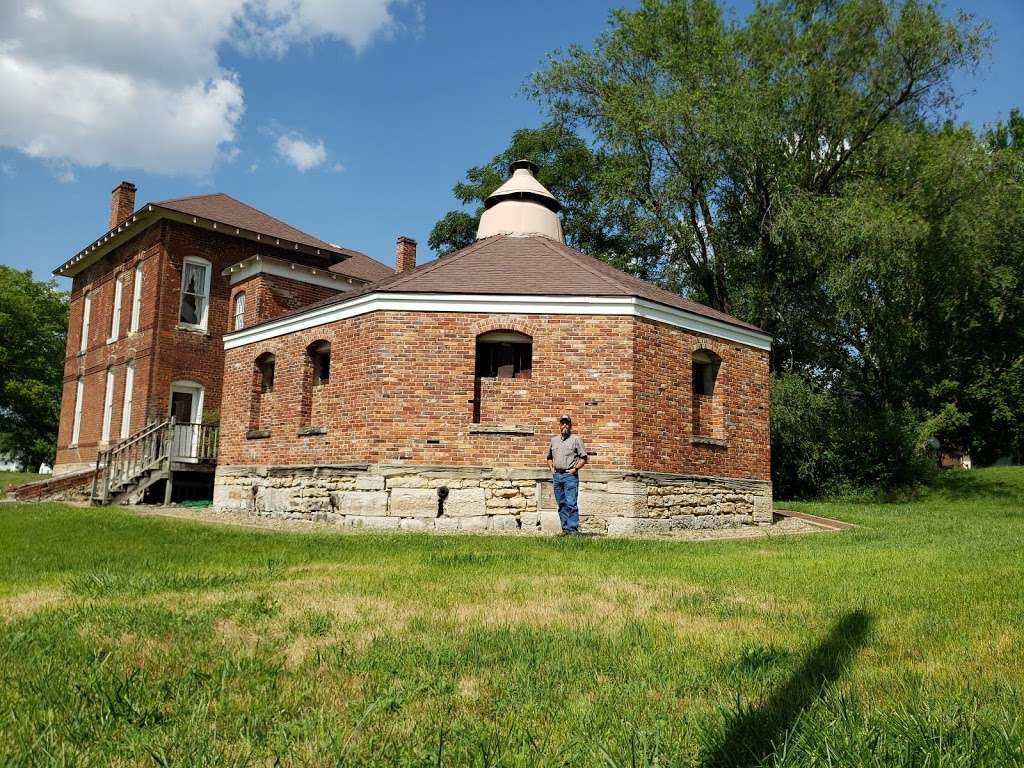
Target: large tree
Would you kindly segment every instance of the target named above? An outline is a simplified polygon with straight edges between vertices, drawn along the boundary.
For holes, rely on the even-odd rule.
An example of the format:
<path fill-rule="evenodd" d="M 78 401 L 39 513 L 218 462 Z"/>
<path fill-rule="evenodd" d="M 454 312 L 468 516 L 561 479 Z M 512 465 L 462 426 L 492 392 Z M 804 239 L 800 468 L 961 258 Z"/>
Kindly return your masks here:
<path fill-rule="evenodd" d="M 1024 162 L 1024 123 L 1018 111 L 983 135 L 945 123 L 956 103 L 952 76 L 977 64 L 988 46 L 987 28 L 964 15 L 946 19 L 933 3 L 904 0 L 781 0 L 760 3 L 743 23 L 728 22 L 714 0 L 645 0 L 635 12 L 614 12 L 609 30 L 591 48 L 555 53 L 528 88 L 550 108 L 550 130 L 588 162 L 564 163 L 559 152 L 541 158 L 558 166 L 566 226 L 585 249 L 626 267 L 763 327 L 773 335 L 775 483 L 788 494 L 807 494 L 845 485 L 902 485 L 914 478 L 927 434 L 989 459 L 1024 448 Z M 514 141 L 510 149 L 492 160 L 485 185 L 460 184 L 460 200 L 480 202 L 500 180 L 505 162 L 528 152 Z M 585 184 L 573 182 L 572 173 L 590 172 Z"/>
<path fill-rule="evenodd" d="M 670 256 L 686 276 L 691 295 L 717 308 L 737 313 L 771 331 L 779 341 L 777 355 L 786 356 L 797 337 L 778 310 L 814 279 L 816 264 L 779 242 L 778 225 L 807 200 L 836 194 L 855 174 L 856 160 L 889 125 L 918 123 L 951 104 L 951 75 L 978 62 L 986 41 L 981 29 L 965 18 L 947 22 L 933 5 L 910 0 L 897 4 L 879 0 L 807 0 L 760 3 L 742 26 L 728 22 L 715 0 L 645 0 L 637 12 L 615 11 L 611 28 L 590 51 L 579 47 L 554 55 L 532 82 L 533 93 L 548 104 L 555 119 L 584 127 L 611 161 L 603 164 L 601 188 L 629 198 L 647 219 L 670 239 Z"/>
<path fill-rule="evenodd" d="M 428 242 L 432 249 L 442 255 L 474 243 L 484 201 L 507 179 L 509 163 L 527 157 L 539 165 L 539 179 L 562 204 L 562 222 L 567 243 L 641 277 L 673 282 L 672 276 L 664 271 L 666 264 L 664 257 L 669 245 L 665 234 L 655 227 L 647 227 L 630 200 L 606 194 L 599 188 L 601 167 L 608 159 L 602 152 L 594 150 L 575 133 L 554 121 L 535 129 L 521 129 L 514 132 L 508 147 L 485 164 L 468 169 L 465 179 L 456 184 L 453 191 L 457 199 L 473 211 L 458 210 L 448 211 L 433 227 Z"/>
<path fill-rule="evenodd" d="M 67 324 L 67 295 L 57 289 L 54 281 L 36 282 L 29 271 L 19 271 L 0 265 L 0 402 L 0 452 L 9 453 L 33 470 L 42 462 L 53 462 L 60 409 Z"/>

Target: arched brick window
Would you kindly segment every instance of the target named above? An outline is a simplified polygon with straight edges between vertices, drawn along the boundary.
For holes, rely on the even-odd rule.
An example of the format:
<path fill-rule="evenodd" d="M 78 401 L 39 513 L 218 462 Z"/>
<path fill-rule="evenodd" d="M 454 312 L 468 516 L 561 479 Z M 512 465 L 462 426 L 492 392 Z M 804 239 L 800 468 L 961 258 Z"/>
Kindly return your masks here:
<path fill-rule="evenodd" d="M 488 332 L 478 335 L 476 341 L 476 376 L 483 378 L 530 378 L 532 373 L 532 351 L 533 341 L 531 337 L 518 331 L 501 331 Z"/>
<path fill-rule="evenodd" d="M 254 362 L 250 406 L 250 429 L 257 430 L 265 428 L 268 421 L 268 413 L 269 399 L 273 392 L 274 386 L 276 360 L 274 355 L 270 352 L 259 355 Z"/>
<path fill-rule="evenodd" d="M 324 386 L 330 382 L 331 372 L 331 343 L 325 340 L 317 340 L 306 347 L 304 359 L 305 361 L 302 384 L 302 397 L 300 407 L 300 423 L 302 427 L 309 427 L 314 414 L 318 411 L 318 405 Z"/>
<path fill-rule="evenodd" d="M 528 394 L 528 380 L 532 378 L 533 350 L 533 337 L 519 331 L 507 330 L 492 330 L 477 335 L 475 342 L 475 357 L 473 413 L 473 423 L 514 423 Z"/>
<path fill-rule="evenodd" d="M 722 361 L 718 355 L 706 349 L 700 349 L 693 352 L 691 361 L 692 403 L 692 427 L 694 436 L 714 438 L 721 438 L 723 434 L 722 404 L 720 396 L 717 392 L 718 376 Z"/>
<path fill-rule="evenodd" d="M 245 322 L 245 316 L 246 296 L 245 291 L 241 291 L 234 296 L 233 311 L 232 330 L 240 330 L 244 328 Z"/>

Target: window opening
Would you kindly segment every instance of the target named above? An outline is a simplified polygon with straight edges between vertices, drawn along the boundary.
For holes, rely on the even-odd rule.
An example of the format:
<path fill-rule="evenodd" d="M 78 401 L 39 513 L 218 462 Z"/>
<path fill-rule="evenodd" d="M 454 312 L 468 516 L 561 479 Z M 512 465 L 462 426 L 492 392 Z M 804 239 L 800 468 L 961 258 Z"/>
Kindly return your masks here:
<path fill-rule="evenodd" d="M 273 392 L 275 369 L 275 359 L 273 355 L 268 354 L 258 359 L 256 363 L 259 375 L 259 384 L 260 392 L 265 393 Z"/>
<path fill-rule="evenodd" d="M 80 353 L 84 353 L 87 350 L 91 310 L 91 291 L 86 291 L 83 298 L 83 309 L 80 344 Z"/>
<path fill-rule="evenodd" d="M 133 333 L 138 331 L 139 327 L 141 310 L 142 294 L 143 265 L 140 263 L 135 266 L 133 285 L 133 298 L 129 332 Z"/>
<path fill-rule="evenodd" d="M 235 296 L 234 305 L 233 330 L 241 330 L 244 326 L 244 318 L 246 298 L 244 291 L 239 293 Z"/>
<path fill-rule="evenodd" d="M 527 335 L 515 332 L 500 331 L 482 334 L 476 338 L 476 376 L 482 378 L 531 378 L 532 370 L 532 339 Z"/>
<path fill-rule="evenodd" d="M 320 342 L 310 347 L 310 356 L 313 368 L 313 385 L 321 385 L 329 383 L 331 363 L 331 348 L 329 342 Z"/>
<path fill-rule="evenodd" d="M 122 410 L 122 417 L 120 433 L 120 438 L 123 439 L 128 437 L 130 433 L 130 428 L 134 378 L 135 366 L 134 362 L 130 362 L 126 365 L 125 372 L 125 379 Z"/>
<path fill-rule="evenodd" d="M 116 340 L 119 335 L 124 283 L 124 273 L 120 273 L 116 278 L 114 284 L 114 290 L 113 305 L 109 338 L 110 341 Z"/>
<path fill-rule="evenodd" d="M 84 388 L 84 381 L 80 376 L 76 382 L 76 389 L 74 411 L 73 428 L 70 446 L 77 446 L 80 436 Z"/>
<path fill-rule="evenodd" d="M 182 277 L 181 302 L 179 317 L 179 323 L 200 328 L 205 328 L 207 323 L 210 276 L 210 266 L 208 262 L 188 256 L 183 265 Z"/>
<path fill-rule="evenodd" d="M 114 372 L 113 368 L 108 368 L 106 374 L 102 427 L 101 438 L 101 442 L 106 443 L 110 439 L 114 390 Z"/>

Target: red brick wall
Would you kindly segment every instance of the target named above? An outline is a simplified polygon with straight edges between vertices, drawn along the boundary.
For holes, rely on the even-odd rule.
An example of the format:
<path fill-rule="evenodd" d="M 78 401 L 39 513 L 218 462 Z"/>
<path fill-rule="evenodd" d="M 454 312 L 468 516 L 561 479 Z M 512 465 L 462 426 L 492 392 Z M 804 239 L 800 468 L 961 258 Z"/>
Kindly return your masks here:
<path fill-rule="evenodd" d="M 147 421 L 167 417 L 172 382 L 179 380 L 195 381 L 204 387 L 204 409 L 209 416 L 219 409 L 223 376 L 223 337 L 231 317 L 229 281 L 221 272 L 230 265 L 260 253 L 303 263 L 326 266 L 326 260 L 162 219 L 73 278 L 69 310 L 69 326 L 56 465 L 94 463 L 101 435 L 107 367 L 114 367 L 114 396 L 109 443 L 118 441 L 120 433 L 126 362 L 136 360 L 130 432 L 138 431 Z M 178 327 L 182 264 L 186 256 L 197 256 L 211 262 L 212 270 L 207 329 L 202 331 Z M 128 336 L 134 285 L 134 267 L 140 259 L 144 262 L 143 291 L 139 331 Z M 116 277 L 125 272 L 119 339 L 108 344 Z M 71 448 L 76 379 L 81 374 L 85 384 L 79 443 Z M 92 295 L 88 346 L 84 355 L 78 355 L 84 294 L 88 289 Z"/>
<path fill-rule="evenodd" d="M 259 425 L 253 422 L 249 386 L 230 387 L 223 404 L 220 461 L 221 465 L 370 463 L 403 460 L 413 464 L 543 466 L 548 437 L 557 431 L 557 416 L 568 412 L 589 449 L 595 453 L 589 466 L 755 479 L 769 479 L 767 353 L 630 317 L 519 316 L 502 318 L 471 314 L 379 312 L 227 351 L 225 379 L 252 383 L 254 360 L 266 351 L 276 355 L 275 392 L 261 397 Z M 535 435 L 472 434 L 476 381 L 474 373 L 475 339 L 479 332 L 514 329 L 534 337 L 532 378 L 481 381 L 480 424 L 526 425 Z M 691 353 L 703 347 L 722 357 L 713 404 L 721 415 L 723 446 L 693 444 Z M 298 437 L 310 371 L 305 358 L 306 346 L 322 338 L 332 343 L 332 380 L 313 395 L 311 424 L 328 428 L 327 435 Z M 246 440 L 246 430 L 253 426 L 272 431 L 268 439 Z"/>
<path fill-rule="evenodd" d="M 235 297 L 242 292 L 246 293 L 244 318 L 246 327 L 311 304 L 337 294 L 339 290 L 268 274 L 262 273 L 231 285 L 229 323 L 233 323 Z M 344 283 L 344 288 L 353 289 L 352 285 Z M 234 329 L 231 324 L 229 331 Z"/>
<path fill-rule="evenodd" d="M 636 468 L 642 470 L 768 480 L 770 475 L 768 352 L 705 336 L 638 318 L 635 324 L 636 365 L 635 426 L 634 439 Z M 723 439 L 726 445 L 711 445 L 689 442 L 694 433 L 692 370 L 692 353 L 702 349 L 715 352 L 721 359 L 712 402 L 700 403 L 705 427 L 701 432 Z"/>
<path fill-rule="evenodd" d="M 628 467 L 632 449 L 632 341 L 631 318 L 543 316 L 490 317 L 478 314 L 379 312 L 227 351 L 225 380 L 250 382 L 255 359 L 264 352 L 276 354 L 275 392 L 262 400 L 259 428 L 272 430 L 269 439 L 247 440 L 245 434 L 250 425 L 250 388 L 229 387 L 222 407 L 220 464 L 318 464 L 404 460 L 419 464 L 544 466 L 548 438 L 557 432 L 557 417 L 569 411 L 594 456 L 592 467 Z M 519 330 L 534 337 L 532 378 L 528 382 L 532 398 L 519 407 L 483 405 L 483 414 L 536 430 L 534 435 L 473 434 L 469 431 L 473 421 L 475 339 L 479 333 L 505 329 Z M 329 428 L 325 436 L 300 437 L 303 380 L 309 371 L 304 359 L 307 345 L 321 338 L 332 343 L 332 377 L 314 399 L 311 423 Z"/>
<path fill-rule="evenodd" d="M 125 365 L 129 360 L 135 360 L 131 430 L 135 431 L 145 423 L 146 384 L 149 374 L 154 333 L 156 284 L 162 253 L 159 227 L 150 227 L 73 278 L 69 307 L 69 327 L 64 368 L 64 379 L 58 435 L 57 465 L 94 463 L 101 434 L 107 367 L 114 368 L 114 397 L 110 436 L 112 442 L 120 435 L 124 387 Z M 143 263 L 143 291 L 138 332 L 129 335 L 132 305 L 136 287 L 134 283 L 135 265 Z M 73 426 L 76 379 L 83 376 L 84 385 L 82 417 L 78 447 L 70 447 Z M 118 338 L 108 344 L 111 326 L 115 279 L 124 273 L 124 280 Z M 91 291 L 89 337 L 85 354 L 79 354 L 85 291 Z"/>

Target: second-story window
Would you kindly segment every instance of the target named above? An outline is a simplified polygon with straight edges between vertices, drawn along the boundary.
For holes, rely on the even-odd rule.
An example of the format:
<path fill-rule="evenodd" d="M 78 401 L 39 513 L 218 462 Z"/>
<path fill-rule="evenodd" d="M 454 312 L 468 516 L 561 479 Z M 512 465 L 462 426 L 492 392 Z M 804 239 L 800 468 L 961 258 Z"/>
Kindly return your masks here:
<path fill-rule="evenodd" d="M 131 334 L 139 330 L 142 296 L 143 265 L 141 262 L 136 265 L 134 272 L 133 285 L 133 294 L 131 315 L 129 331 Z"/>
<path fill-rule="evenodd" d="M 179 318 L 180 324 L 205 330 L 207 326 L 208 315 L 211 266 L 209 262 L 195 257 L 185 257 L 182 273 L 181 300 Z"/>
<path fill-rule="evenodd" d="M 235 296 L 233 314 L 233 322 L 232 326 L 233 330 L 241 330 L 244 326 L 245 302 L 246 302 L 245 291 L 239 293 Z"/>
<path fill-rule="evenodd" d="M 86 291 L 83 297 L 83 307 L 80 346 L 80 353 L 83 353 L 87 350 L 91 310 L 91 291 Z"/>
<path fill-rule="evenodd" d="M 116 340 L 119 336 L 124 284 L 124 273 L 120 273 L 114 281 L 114 291 L 110 331 L 108 341 Z"/>

